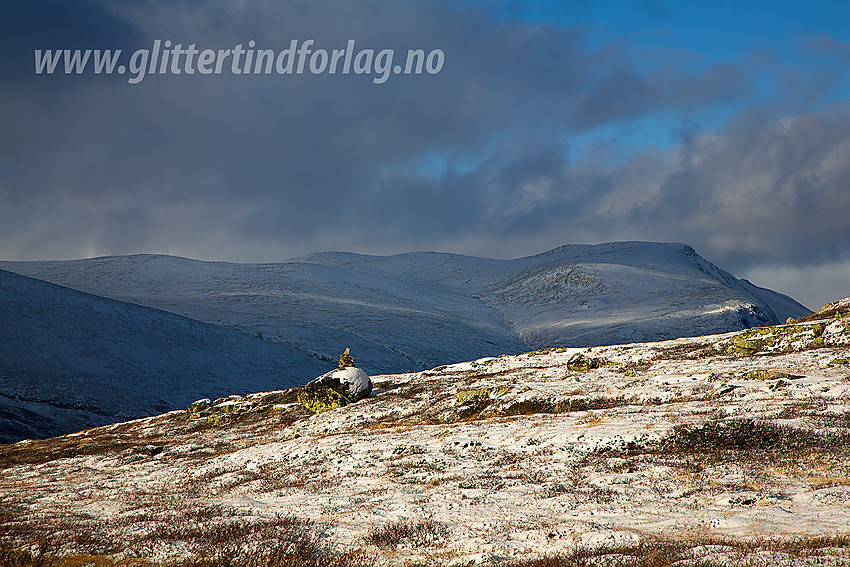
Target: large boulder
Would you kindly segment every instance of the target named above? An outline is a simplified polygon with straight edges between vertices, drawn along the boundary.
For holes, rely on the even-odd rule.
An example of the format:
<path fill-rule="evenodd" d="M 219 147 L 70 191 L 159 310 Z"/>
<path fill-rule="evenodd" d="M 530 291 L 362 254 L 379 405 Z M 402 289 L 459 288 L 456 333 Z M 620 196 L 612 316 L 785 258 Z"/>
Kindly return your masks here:
<path fill-rule="evenodd" d="M 366 397 L 371 393 L 372 385 L 369 375 L 361 369 L 355 367 L 348 348 L 340 358 L 340 367 L 313 380 L 303 387 L 299 393 L 298 398 L 299 402 L 312 411 L 317 413 L 338 408 Z"/>
<path fill-rule="evenodd" d="M 371 379 L 367 373 L 361 369 L 352 366 L 336 370 L 322 376 L 329 382 L 338 381 L 341 389 L 340 393 L 344 395 L 351 401 L 358 401 L 366 397 L 371 393 L 372 387 Z"/>

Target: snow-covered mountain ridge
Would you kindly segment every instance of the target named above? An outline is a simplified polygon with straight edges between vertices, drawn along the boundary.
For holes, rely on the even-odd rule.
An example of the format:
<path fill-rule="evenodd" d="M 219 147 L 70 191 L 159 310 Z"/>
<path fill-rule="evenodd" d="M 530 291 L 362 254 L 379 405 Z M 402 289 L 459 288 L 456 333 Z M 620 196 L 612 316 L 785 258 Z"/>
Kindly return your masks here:
<path fill-rule="evenodd" d="M 553 348 L 512 356 L 489 357 L 419 372 L 371 377 L 375 387 L 368 399 L 315 415 L 296 402 L 298 388 L 232 397 L 202 411 L 180 411 L 56 438 L 0 446 L 0 556 L 14 565 L 192 565 L 244 567 L 260 565 L 573 567 L 578 566 L 843 566 L 850 562 L 850 307 L 848 298 L 796 323 L 660 342 L 586 348 Z"/>
<path fill-rule="evenodd" d="M 756 325 L 773 324 L 810 312 L 788 297 L 753 285 L 715 267 L 686 245 L 637 242 L 621 242 L 597 245 L 568 245 L 534 256 L 506 261 L 448 254 L 422 252 L 383 257 L 344 253 L 322 253 L 274 264 L 233 264 L 155 255 L 124 256 L 53 262 L 0 262 L 0 268 L 99 295 L 161 309 L 254 334 L 288 345 L 330 363 L 348 346 L 358 354 L 358 364 L 376 373 L 419 370 L 457 361 L 555 346 L 586 346 L 658 340 L 741 329 Z"/>

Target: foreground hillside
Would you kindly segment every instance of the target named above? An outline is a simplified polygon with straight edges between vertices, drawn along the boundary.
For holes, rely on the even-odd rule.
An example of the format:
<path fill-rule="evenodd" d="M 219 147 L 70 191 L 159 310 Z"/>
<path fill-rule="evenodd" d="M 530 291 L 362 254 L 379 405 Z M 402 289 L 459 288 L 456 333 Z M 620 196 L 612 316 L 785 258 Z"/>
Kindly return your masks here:
<path fill-rule="evenodd" d="M 372 396 L 360 402 L 314 416 L 298 404 L 295 389 L 217 400 L 210 409 L 199 407 L 47 440 L 0 446 L 0 564 L 18 565 L 293 566 L 302 565 L 508 565 L 516 567 L 601 565 L 682 566 L 848 565 L 850 553 L 850 300 L 844 300 L 798 323 L 654 343 L 587 348 L 553 349 L 449 365 L 418 373 L 375 376 Z"/>
<path fill-rule="evenodd" d="M 196 398 L 301 385 L 304 370 L 319 372 L 323 367 L 304 353 L 237 332 L 158 310 L 95 296 L 0 270 L 0 443 L 30 437 L 45 437 L 158 413 L 184 406 Z"/>
<path fill-rule="evenodd" d="M 204 262 L 167 256 L 142 255 L 53 262 L 2 262 L 1 268 L 102 296 L 167 310 L 178 314 L 264 336 L 269 341 L 280 342 L 332 364 L 347 346 L 358 354 L 358 361 L 376 373 L 420 370 L 457 361 L 555 346 L 586 346 L 658 340 L 743 329 L 756 325 L 774 324 L 810 311 L 786 296 L 753 285 L 717 268 L 686 245 L 639 242 L 621 242 L 590 246 L 564 246 L 539 255 L 509 261 L 436 253 L 412 253 L 386 257 L 326 252 L 275 264 L 239 264 Z M 304 369 L 305 380 L 314 377 Z"/>

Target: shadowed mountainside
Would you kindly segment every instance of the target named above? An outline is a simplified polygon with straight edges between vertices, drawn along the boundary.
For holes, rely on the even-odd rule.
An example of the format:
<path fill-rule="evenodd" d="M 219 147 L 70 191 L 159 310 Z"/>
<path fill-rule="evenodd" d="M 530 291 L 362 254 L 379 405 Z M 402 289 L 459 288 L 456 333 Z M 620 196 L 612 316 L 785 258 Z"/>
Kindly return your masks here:
<path fill-rule="evenodd" d="M 298 350 L 167 312 L 100 297 L 0 270 L 0 441 L 49 436 L 179 408 L 200 397 L 223 395 L 299 385 L 324 370 L 326 366 Z"/>

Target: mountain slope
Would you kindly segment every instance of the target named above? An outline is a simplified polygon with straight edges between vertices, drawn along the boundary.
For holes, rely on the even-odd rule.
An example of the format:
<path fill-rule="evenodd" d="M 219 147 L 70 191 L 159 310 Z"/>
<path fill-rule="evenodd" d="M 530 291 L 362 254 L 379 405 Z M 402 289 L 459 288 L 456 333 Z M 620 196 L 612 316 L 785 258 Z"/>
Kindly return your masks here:
<path fill-rule="evenodd" d="M 298 389 L 252 394 L 197 411 L 180 411 L 57 438 L 0 446 L 0 563 L 16 565 L 117 565 L 301 566 L 392 567 L 477 565 L 481 567 L 606 566 L 847 567 L 850 557 L 850 299 L 835 303 L 805 322 L 665 342 L 584 348 L 559 348 L 455 364 L 423 372 L 372 377 L 375 387 L 367 399 L 316 415 L 297 403 Z M 38 562 L 13 561 L 37 551 L 47 554 Z"/>
<path fill-rule="evenodd" d="M 92 295 L 0 270 L 0 440 L 48 436 L 175 409 L 201 397 L 299 385 L 325 370 L 325 365 L 290 347 L 275 345 L 241 333 L 161 311 Z"/>
<path fill-rule="evenodd" d="M 346 346 L 352 348 L 359 365 L 372 372 L 411 371 L 462 360 L 553 346 L 584 346 L 656 340 L 741 329 L 804 315 L 809 311 L 791 299 L 739 280 L 698 256 L 689 245 L 627 242 L 596 245 L 567 245 L 539 255 L 511 260 L 496 260 L 448 254 L 420 252 L 386 257 L 326 252 L 276 264 L 240 264 L 204 262 L 167 256 L 142 255 L 53 262 L 2 262 L 0 267 L 99 295 L 164 309 L 204 321 L 264 335 L 266 339 L 292 345 L 331 363 Z"/>
<path fill-rule="evenodd" d="M 688 245 L 639 242 L 619 242 L 597 245 L 566 245 L 535 256 L 505 261 L 432 253 L 416 253 L 385 257 L 330 253 L 307 256 L 305 261 L 443 286 L 476 297 L 496 311 L 513 333 L 529 348 L 544 348 L 554 346 L 587 346 L 657 340 L 719 332 L 778 322 L 806 315 L 809 311 L 791 298 L 738 279 L 702 258 Z"/>
<path fill-rule="evenodd" d="M 656 340 L 741 329 L 803 316 L 809 311 L 790 298 L 749 284 L 705 261 L 688 245 L 638 242 L 621 242 L 597 245 L 570 245 L 512 261 L 427 252 L 382 256 L 327 252 L 274 264 L 233 264 L 155 255 L 120 256 L 56 262 L 1 262 L 0 267 L 102 296 L 166 310 L 203 321 L 262 335 L 268 340 L 286 343 L 332 364 L 340 352 L 350 346 L 360 365 L 372 372 L 411 371 L 456 361 L 553 346 L 586 346 Z"/>
<path fill-rule="evenodd" d="M 739 280 L 699 256 L 690 246 L 632 242 L 595 246 L 566 246 L 537 257 L 538 265 L 522 271 L 513 278 L 499 283 L 493 293 L 493 304 L 513 326 L 516 333 L 528 345 L 538 349 L 559 343 L 577 346 L 651 341 L 722 332 L 759 325 L 772 324 L 805 315 L 809 311 L 791 299 Z M 536 299 L 530 302 L 521 300 L 530 297 Z"/>

